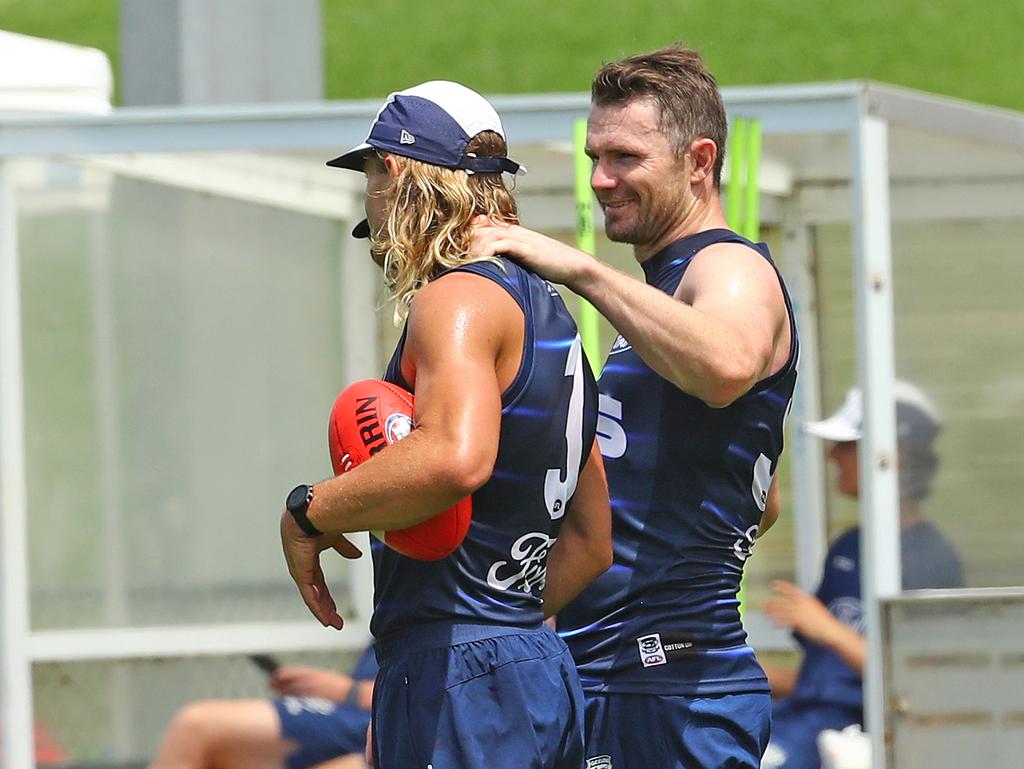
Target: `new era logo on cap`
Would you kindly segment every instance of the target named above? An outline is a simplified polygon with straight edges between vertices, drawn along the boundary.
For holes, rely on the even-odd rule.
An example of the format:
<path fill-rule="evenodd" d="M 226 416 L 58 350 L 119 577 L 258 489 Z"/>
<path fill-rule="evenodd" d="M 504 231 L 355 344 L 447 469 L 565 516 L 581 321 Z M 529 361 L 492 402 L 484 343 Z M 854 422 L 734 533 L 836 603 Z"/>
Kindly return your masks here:
<path fill-rule="evenodd" d="M 481 132 L 493 132 L 505 138 L 498 113 L 482 96 L 460 84 L 448 81 L 431 81 L 390 95 L 375 118 L 365 141 L 338 157 L 328 161 L 327 165 L 363 171 L 367 155 L 374 150 L 392 153 L 442 167 L 463 170 L 469 173 L 525 173 L 525 168 L 505 156 L 497 157 L 478 156 L 467 151 L 467 144 Z"/>

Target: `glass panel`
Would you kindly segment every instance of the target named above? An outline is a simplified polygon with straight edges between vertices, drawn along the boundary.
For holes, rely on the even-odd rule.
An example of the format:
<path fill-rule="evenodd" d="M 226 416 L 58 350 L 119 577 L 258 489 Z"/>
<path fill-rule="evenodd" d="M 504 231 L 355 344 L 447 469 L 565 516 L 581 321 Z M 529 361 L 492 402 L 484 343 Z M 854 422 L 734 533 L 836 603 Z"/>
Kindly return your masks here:
<path fill-rule="evenodd" d="M 814 228 L 814 250 L 817 272 L 819 350 L 822 416 L 831 415 L 842 403 L 849 389 L 856 385 L 856 367 L 855 312 L 852 229 L 847 223 L 820 224 Z M 826 481 L 829 540 L 833 540 L 842 532 L 859 523 L 859 509 L 856 498 L 837 493 L 837 468 L 830 462 L 826 462 Z M 827 441 L 817 441 L 824 453 L 830 446 Z"/>
<path fill-rule="evenodd" d="M 933 398 L 941 414 L 942 431 L 934 445 L 940 462 L 932 494 L 922 503 L 927 514 L 954 544 L 963 563 L 967 583 L 972 586 L 1024 585 L 1024 531 L 1012 523 L 1019 515 L 1019 501 L 1024 495 L 1024 449 L 1021 442 L 1024 431 L 1024 281 L 1017 254 L 1024 235 L 1024 153 L 941 134 L 896 128 L 892 140 L 893 193 L 892 198 L 896 370 L 899 376 L 916 383 Z"/>
<path fill-rule="evenodd" d="M 19 162 L 19 244 L 22 276 L 32 629 L 296 619 L 309 617 L 284 569 L 276 526 L 285 494 L 295 483 L 329 474 L 325 424 L 329 407 L 346 378 L 340 360 L 347 340 L 341 329 L 339 257 L 343 232 L 337 221 L 283 206 L 261 204 L 188 188 L 188 181 L 133 178 L 66 163 L 36 160 Z M 180 165 L 197 173 L 218 158 L 185 158 Z M 343 580 L 344 565 L 331 563 L 334 575 Z"/>

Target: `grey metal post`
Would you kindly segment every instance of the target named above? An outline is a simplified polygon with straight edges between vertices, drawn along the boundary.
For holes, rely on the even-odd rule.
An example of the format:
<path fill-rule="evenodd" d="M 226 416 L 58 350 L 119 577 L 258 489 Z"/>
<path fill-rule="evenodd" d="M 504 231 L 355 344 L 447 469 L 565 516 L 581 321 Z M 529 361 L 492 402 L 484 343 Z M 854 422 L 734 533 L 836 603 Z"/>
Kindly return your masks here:
<path fill-rule="evenodd" d="M 97 447 L 102 515 L 100 529 L 104 568 L 104 623 L 117 629 L 128 623 L 127 579 L 123 536 L 124 520 L 121 491 L 122 484 L 117 345 L 108 221 L 106 215 L 92 214 L 89 221 L 89 279 L 92 292 L 93 354 L 98 438 Z M 114 717 L 111 747 L 115 759 L 120 760 L 129 757 L 135 729 L 137 707 L 132 696 L 130 671 L 123 665 L 114 664 L 109 672 L 108 704 Z"/>
<path fill-rule="evenodd" d="M 887 122 L 867 113 L 864 104 L 852 137 L 856 330 L 859 384 L 864 394 L 863 438 L 859 445 L 862 588 L 868 654 L 863 678 L 866 727 L 872 742 L 872 769 L 887 768 L 883 671 L 883 647 L 880 600 L 900 595 L 901 585 L 900 538 L 895 417 L 893 396 L 894 348 Z"/>
<path fill-rule="evenodd" d="M 121 63 L 120 68 L 121 100 L 126 105 L 215 104 L 314 101 L 323 99 L 323 73 L 321 3 L 317 0 L 120 0 Z"/>

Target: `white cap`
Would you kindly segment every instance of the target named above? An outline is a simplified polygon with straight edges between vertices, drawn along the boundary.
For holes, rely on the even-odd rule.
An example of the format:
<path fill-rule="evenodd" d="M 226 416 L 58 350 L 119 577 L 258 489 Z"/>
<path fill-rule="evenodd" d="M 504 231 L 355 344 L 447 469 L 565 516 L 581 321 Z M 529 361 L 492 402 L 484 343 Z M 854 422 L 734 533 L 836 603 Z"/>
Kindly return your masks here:
<path fill-rule="evenodd" d="M 896 404 L 897 434 L 898 441 L 922 444 L 930 444 L 941 428 L 941 420 L 937 409 L 931 400 L 918 387 L 901 380 L 894 380 L 894 396 Z M 804 430 L 809 434 L 837 442 L 856 441 L 862 439 L 863 401 L 861 391 L 855 387 L 850 390 L 840 408 L 825 420 L 804 423 Z"/>

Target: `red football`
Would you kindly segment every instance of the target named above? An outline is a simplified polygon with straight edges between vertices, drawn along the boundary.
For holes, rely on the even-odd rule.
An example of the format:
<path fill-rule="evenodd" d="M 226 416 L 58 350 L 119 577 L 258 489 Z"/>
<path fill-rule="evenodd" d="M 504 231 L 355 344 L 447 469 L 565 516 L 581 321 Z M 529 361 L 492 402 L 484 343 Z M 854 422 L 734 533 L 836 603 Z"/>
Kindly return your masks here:
<path fill-rule="evenodd" d="M 379 380 L 361 380 L 345 388 L 338 396 L 330 414 L 328 434 L 331 461 L 335 474 L 341 474 L 361 464 L 383 449 L 407 436 L 414 427 L 414 399 L 412 394 L 393 384 Z M 420 560 L 439 560 L 451 554 L 463 541 L 469 528 L 472 511 L 471 497 L 467 497 L 450 508 L 423 522 L 401 530 L 370 532 L 401 555 Z"/>

